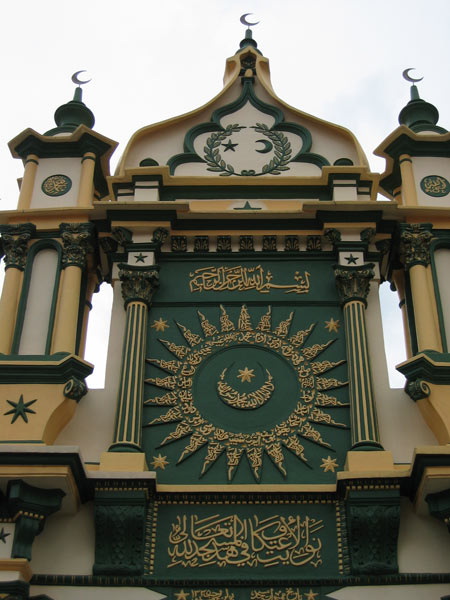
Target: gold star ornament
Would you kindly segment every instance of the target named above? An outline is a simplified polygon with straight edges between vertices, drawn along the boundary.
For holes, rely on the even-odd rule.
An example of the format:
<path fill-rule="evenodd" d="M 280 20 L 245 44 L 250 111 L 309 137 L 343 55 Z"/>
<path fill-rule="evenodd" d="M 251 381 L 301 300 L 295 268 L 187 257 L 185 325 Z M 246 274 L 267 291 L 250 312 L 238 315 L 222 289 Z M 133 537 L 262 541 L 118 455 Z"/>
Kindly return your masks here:
<path fill-rule="evenodd" d="M 184 592 L 184 588 L 179 591 L 181 592 L 175 593 L 176 600 L 188 600 L 189 592 Z"/>
<path fill-rule="evenodd" d="M 319 467 L 324 469 L 324 472 L 331 471 L 334 473 L 336 468 L 340 465 L 337 464 L 337 459 L 332 459 L 329 455 L 326 459 L 322 457 L 322 463 Z"/>
<path fill-rule="evenodd" d="M 241 378 L 241 382 L 251 382 L 252 377 L 255 377 L 254 373 L 254 369 L 249 369 L 246 366 L 243 370 L 239 370 L 239 375 L 238 373 L 237 378 Z"/>
<path fill-rule="evenodd" d="M 165 329 L 170 327 L 167 323 L 167 321 L 161 318 L 159 319 L 154 321 L 153 325 L 150 327 L 154 328 L 158 332 L 162 331 L 163 333 L 165 330 Z"/>
<path fill-rule="evenodd" d="M 339 329 L 340 325 L 339 319 L 335 321 L 333 317 L 331 317 L 329 321 L 325 321 L 325 327 L 330 333 L 333 331 L 337 333 Z"/>
<path fill-rule="evenodd" d="M 318 595 L 318 593 L 312 591 L 311 587 L 310 590 L 305 596 L 305 600 L 315 600 L 315 599 Z"/>
<path fill-rule="evenodd" d="M 154 459 L 151 463 L 154 469 L 161 468 L 163 471 L 165 468 L 169 463 L 169 461 L 167 461 L 167 456 L 163 456 L 160 454 L 157 456 L 153 456 L 153 460 Z"/>

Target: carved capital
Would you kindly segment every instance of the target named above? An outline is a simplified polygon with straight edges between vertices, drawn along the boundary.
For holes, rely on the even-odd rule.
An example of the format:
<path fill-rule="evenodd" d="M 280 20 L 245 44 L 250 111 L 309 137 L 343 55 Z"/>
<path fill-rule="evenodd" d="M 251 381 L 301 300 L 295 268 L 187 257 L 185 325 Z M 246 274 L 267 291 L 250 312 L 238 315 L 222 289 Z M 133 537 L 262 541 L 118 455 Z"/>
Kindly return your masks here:
<path fill-rule="evenodd" d="M 12 558 L 25 558 L 31 561 L 32 551 L 32 546 L 35 536 L 41 532 L 44 526 L 47 517 L 60 509 L 61 503 L 65 493 L 59 489 L 42 489 L 25 483 L 22 479 L 10 481 L 8 488 L 8 503 L 10 512 L 14 515 L 16 526 L 14 537 L 12 552 Z"/>
<path fill-rule="evenodd" d="M 421 379 L 417 379 L 412 381 L 408 381 L 405 387 L 405 392 L 409 395 L 412 400 L 417 401 L 424 398 L 429 396 L 431 392 L 429 385 L 425 381 Z"/>
<path fill-rule="evenodd" d="M 76 266 L 80 268 L 85 268 L 87 254 L 93 250 L 92 245 L 92 236 L 94 228 L 93 224 L 89 223 L 61 223 L 60 228 L 60 232 L 63 243 L 63 253 L 62 262 L 63 268 L 70 266 Z"/>
<path fill-rule="evenodd" d="M 122 284 L 122 294 L 125 308 L 130 302 L 135 301 L 144 302 L 149 308 L 154 292 L 159 288 L 159 272 L 154 266 L 145 268 L 143 267 L 135 267 L 124 264 L 119 264 L 119 277 Z"/>
<path fill-rule="evenodd" d="M 324 237 L 326 237 L 333 246 L 334 247 L 335 247 L 337 243 L 341 241 L 341 232 L 335 228 L 331 228 L 324 231 Z"/>
<path fill-rule="evenodd" d="M 76 377 L 72 377 L 65 385 L 63 392 L 65 397 L 76 400 L 76 402 L 79 402 L 83 396 L 87 394 L 88 390 L 87 386 L 84 380 L 80 380 Z"/>
<path fill-rule="evenodd" d="M 367 298 L 370 286 L 370 281 L 374 276 L 373 263 L 369 263 L 359 267 L 334 265 L 336 284 L 341 301 L 343 305 L 351 301 L 357 300 L 363 302 L 367 307 Z"/>
<path fill-rule="evenodd" d="M 372 240 L 376 233 L 376 229 L 374 228 L 368 227 L 370 228 L 366 228 L 360 232 L 360 237 L 361 241 L 367 244 L 369 244 Z"/>
<path fill-rule="evenodd" d="M 35 225 L 28 223 L 23 224 L 2 226 L 0 230 L 2 235 L 3 249 L 5 256 L 4 258 L 6 269 L 13 267 L 23 271 L 25 265 L 28 248 L 28 242 L 34 234 L 36 229 Z"/>
<path fill-rule="evenodd" d="M 167 229 L 159 227 L 160 228 L 155 229 L 152 236 L 152 244 L 154 244 L 159 248 L 161 247 L 164 242 L 165 242 L 169 235 L 169 233 Z"/>
<path fill-rule="evenodd" d="M 433 236 L 432 231 L 432 224 L 427 223 L 423 224 L 404 224 L 400 225 L 400 257 L 406 268 L 408 269 L 416 265 L 420 265 L 427 266 L 430 262 L 430 246 Z"/>

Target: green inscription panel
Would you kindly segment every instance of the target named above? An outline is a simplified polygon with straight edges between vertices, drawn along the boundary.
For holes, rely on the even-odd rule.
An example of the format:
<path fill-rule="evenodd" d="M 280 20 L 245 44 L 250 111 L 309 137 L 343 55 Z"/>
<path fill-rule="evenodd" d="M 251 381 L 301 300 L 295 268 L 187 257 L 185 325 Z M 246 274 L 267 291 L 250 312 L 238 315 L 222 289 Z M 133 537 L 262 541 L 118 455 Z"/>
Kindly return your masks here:
<path fill-rule="evenodd" d="M 323 499 L 318 502 L 281 501 L 254 504 L 250 502 L 232 501 L 224 503 L 156 501 L 152 507 L 152 525 L 148 547 L 152 549 L 147 555 L 147 567 L 149 573 L 161 578 L 192 580 L 248 579 L 249 575 L 259 581 L 278 579 L 321 578 L 339 574 L 342 569 L 342 554 L 341 539 L 336 533 L 340 526 L 340 508 L 334 501 Z"/>
<path fill-rule="evenodd" d="M 152 587 L 152 589 L 162 594 L 166 595 L 169 600 L 326 600 L 328 596 L 335 588 L 323 586 L 294 586 L 280 587 L 264 586 L 240 587 L 236 586 L 219 588 L 215 587 L 194 587 L 188 586 L 173 588 L 166 588 Z"/>

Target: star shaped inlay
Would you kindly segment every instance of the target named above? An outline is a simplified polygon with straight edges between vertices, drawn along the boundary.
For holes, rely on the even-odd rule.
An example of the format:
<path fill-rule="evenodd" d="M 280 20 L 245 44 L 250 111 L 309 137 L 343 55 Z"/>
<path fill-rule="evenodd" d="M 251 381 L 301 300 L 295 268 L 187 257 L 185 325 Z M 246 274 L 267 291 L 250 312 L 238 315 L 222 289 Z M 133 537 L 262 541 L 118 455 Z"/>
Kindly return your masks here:
<path fill-rule="evenodd" d="M 310 591 L 305 595 L 305 600 L 315 600 L 315 599 L 318 595 L 318 593 L 313 592 L 311 588 L 310 587 Z"/>
<path fill-rule="evenodd" d="M 28 402 L 24 402 L 22 393 L 18 402 L 17 403 L 9 400 L 6 401 L 14 408 L 4 413 L 5 416 L 12 414 L 13 416 L 11 423 L 12 424 L 17 420 L 20 415 L 24 421 L 24 422 L 28 423 L 28 418 L 26 413 L 36 414 L 34 410 L 28 408 L 38 400 L 36 399 L 32 400 Z"/>
<path fill-rule="evenodd" d="M 251 382 L 252 377 L 255 377 L 254 373 L 254 369 L 249 369 L 246 366 L 243 370 L 239 370 L 239 375 L 238 373 L 237 378 L 241 378 L 241 382 Z"/>
<path fill-rule="evenodd" d="M 230 139 L 226 144 L 222 144 L 222 147 L 223 145 L 225 149 L 224 152 L 225 152 L 228 150 L 235 152 L 235 147 L 239 144 L 235 143 L 234 145 Z"/>
<path fill-rule="evenodd" d="M 135 260 L 136 258 L 136 263 L 142 262 L 143 263 L 145 262 L 145 258 L 147 258 L 147 255 L 143 255 L 142 252 L 137 255 L 134 255 Z"/>
<path fill-rule="evenodd" d="M 337 459 L 332 459 L 329 455 L 326 459 L 322 457 L 322 463 L 319 467 L 324 469 L 324 472 L 331 471 L 334 473 L 336 468 L 340 465 L 337 464 Z"/>
<path fill-rule="evenodd" d="M 189 592 L 185 593 L 183 589 L 179 591 L 181 592 L 175 593 L 176 600 L 187 600 L 189 595 Z"/>
<path fill-rule="evenodd" d="M 151 463 L 154 469 L 161 468 L 163 471 L 165 468 L 169 463 L 168 459 L 167 461 L 167 456 L 163 456 L 160 454 L 157 456 L 153 456 L 153 460 L 154 459 Z"/>
<path fill-rule="evenodd" d="M 0 532 L 0 541 L 6 544 L 6 538 L 12 534 L 5 532 L 3 526 Z"/>
<path fill-rule="evenodd" d="M 333 317 L 331 317 L 329 321 L 325 321 L 325 327 L 330 333 L 333 331 L 337 333 L 340 326 L 340 321 L 338 320 L 335 321 Z"/>
<path fill-rule="evenodd" d="M 343 258 L 347 261 L 347 264 L 357 264 L 358 257 L 354 257 L 351 253 L 349 256 Z"/>
<path fill-rule="evenodd" d="M 167 324 L 167 321 L 161 318 L 159 319 L 154 321 L 153 325 L 151 326 L 153 329 L 154 327 L 157 332 L 161 331 L 164 332 L 166 328 L 167 328 L 171 327 Z"/>

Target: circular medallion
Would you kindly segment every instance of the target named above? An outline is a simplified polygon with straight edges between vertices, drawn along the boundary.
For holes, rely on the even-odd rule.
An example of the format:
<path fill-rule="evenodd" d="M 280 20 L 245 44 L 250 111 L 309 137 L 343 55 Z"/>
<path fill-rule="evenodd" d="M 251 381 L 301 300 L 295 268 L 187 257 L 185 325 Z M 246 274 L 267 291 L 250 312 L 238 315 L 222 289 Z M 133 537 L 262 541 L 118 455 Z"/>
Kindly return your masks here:
<path fill-rule="evenodd" d="M 436 175 L 428 175 L 421 180 L 420 185 L 422 190 L 428 195 L 434 197 L 442 197 L 446 195 L 450 192 L 450 183 L 445 177 Z"/>
<path fill-rule="evenodd" d="M 160 394 L 145 401 L 146 406 L 160 407 L 165 412 L 147 422 L 144 427 L 151 427 L 164 424 L 168 426 L 158 443 L 158 447 L 180 442 L 178 464 L 200 451 L 204 461 L 199 476 L 204 475 L 224 454 L 228 481 L 233 478 L 243 456 L 247 457 L 250 468 L 256 481 L 260 480 L 264 457 L 267 456 L 283 476 L 287 476 L 285 451 L 308 465 L 307 451 L 300 438 L 331 450 L 331 444 L 316 426 L 323 425 L 334 428 L 348 428 L 345 424 L 336 420 L 327 412 L 329 408 L 345 406 L 328 391 L 347 385 L 347 382 L 328 376 L 328 372 L 346 361 L 317 360 L 318 356 L 327 349 L 334 340 L 306 345 L 306 341 L 315 327 L 314 323 L 290 336 L 289 332 L 294 315 L 294 310 L 276 325 L 272 326 L 271 307 L 259 318 L 259 322 L 253 327 L 247 307 L 243 305 L 235 324 L 221 305 L 218 327 L 198 311 L 203 336 L 193 332 L 181 323 L 176 323 L 186 343 L 181 345 L 174 341 L 159 338 L 160 343 L 173 355 L 174 360 L 147 359 L 149 363 L 170 374 L 164 377 L 153 377 L 146 379 L 146 383 L 158 388 Z"/>
<path fill-rule="evenodd" d="M 54 197 L 61 196 L 67 193 L 71 189 L 72 183 L 71 179 L 67 176 L 62 174 L 55 174 L 46 178 L 43 182 L 41 188 L 44 193 L 49 196 Z"/>

